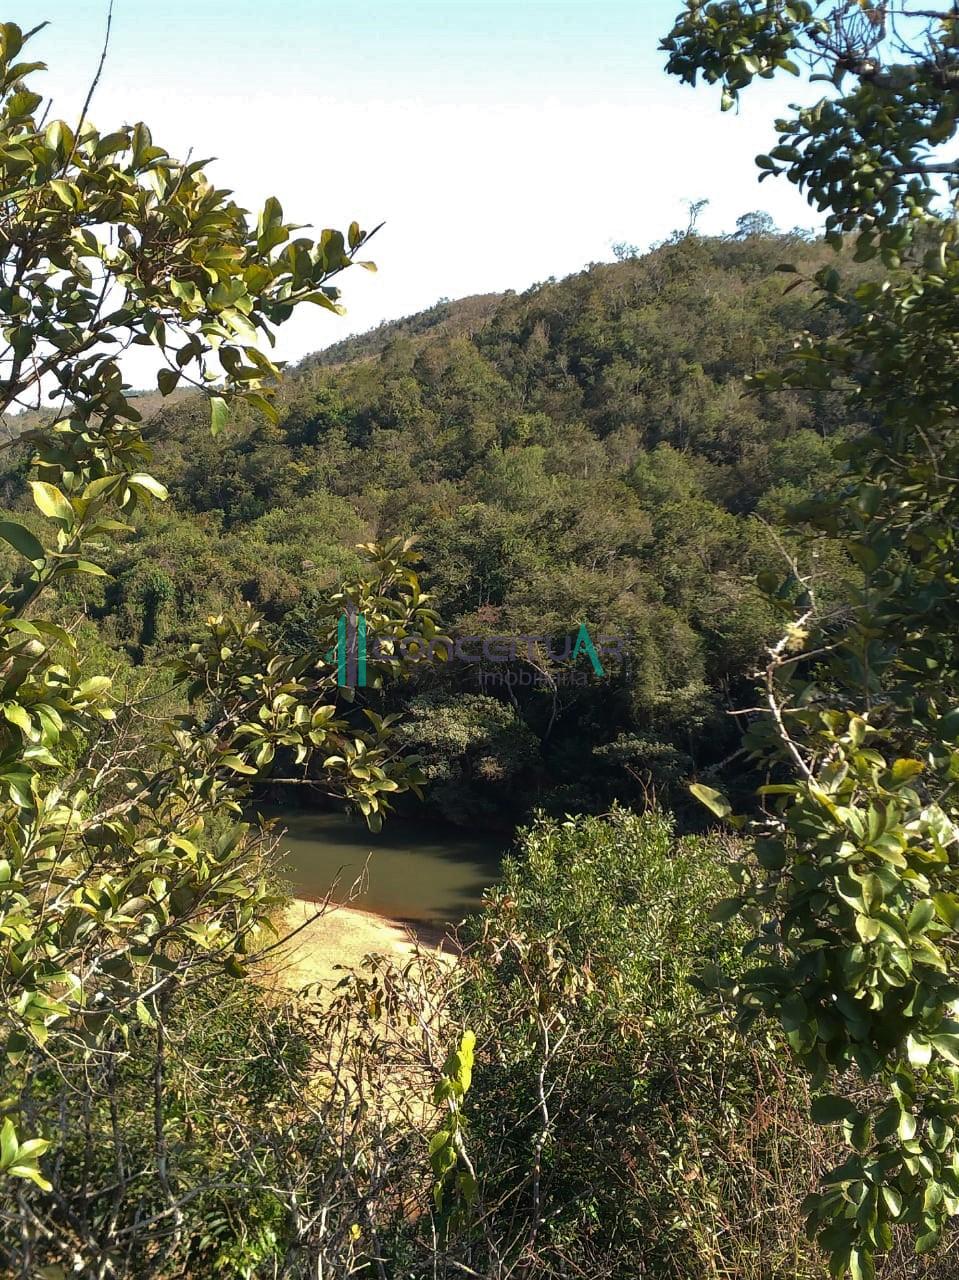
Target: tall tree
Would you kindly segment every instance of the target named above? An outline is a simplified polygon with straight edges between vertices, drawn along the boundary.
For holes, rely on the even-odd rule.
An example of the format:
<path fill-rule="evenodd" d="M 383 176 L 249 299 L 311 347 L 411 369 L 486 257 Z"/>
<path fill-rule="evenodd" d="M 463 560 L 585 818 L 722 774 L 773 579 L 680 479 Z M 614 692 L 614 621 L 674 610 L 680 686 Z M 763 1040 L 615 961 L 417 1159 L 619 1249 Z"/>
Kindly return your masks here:
<path fill-rule="evenodd" d="M 734 985 L 747 1026 L 759 1013 L 777 1018 L 819 1090 L 813 1117 L 840 1124 L 850 1153 L 808 1201 L 809 1223 L 829 1253 L 832 1274 L 870 1278 L 898 1223 L 912 1227 L 920 1253 L 934 1247 L 959 1204 L 959 981 L 959 673 L 956 532 L 959 522 L 959 388 L 956 376 L 959 282 L 955 210 L 959 165 L 935 157 L 954 139 L 959 111 L 959 8 L 871 2 L 815 4 L 769 0 L 708 4 L 691 0 L 664 43 L 670 71 L 687 81 L 721 82 L 724 110 L 755 80 L 783 71 L 829 82 L 827 95 L 778 124 L 779 144 L 757 161 L 764 177 L 784 172 L 826 216 L 828 238 L 837 248 L 851 242 L 858 260 L 880 255 L 889 278 L 846 290 L 835 266 L 815 277 L 822 308 L 843 308 L 848 324 L 836 339 L 802 338 L 789 366 L 755 380 L 761 395 L 786 387 L 843 389 L 856 413 L 876 425 L 841 447 L 847 468 L 842 486 L 801 512 L 816 529 L 837 533 L 862 573 L 861 585 L 841 616 L 826 616 L 817 605 L 815 583 L 792 571 L 777 596 L 790 619 L 764 670 L 765 742 L 789 768 L 793 778 L 761 789 L 770 811 L 755 821 L 757 866 L 739 871 L 743 892 L 721 908 L 724 914 L 743 910 L 758 929 Z M 729 812 L 722 798 L 698 788 L 715 810 Z"/>
<path fill-rule="evenodd" d="M 49 617 L 59 586 L 79 576 L 101 577 L 104 544 L 142 505 L 166 499 L 117 357 L 131 345 L 150 345 L 160 356 L 159 392 L 190 381 L 208 396 L 213 432 L 223 429 L 237 400 L 269 415 L 279 371 L 259 345 L 303 303 L 339 310 L 333 278 L 352 264 L 366 237 L 355 223 L 346 234 L 325 230 L 316 241 L 300 236 L 271 197 L 253 226 L 227 192 L 212 185 L 199 162 L 181 163 L 157 146 L 143 123 L 101 133 L 84 114 L 76 125 L 43 121 L 29 78 L 44 65 L 21 58 L 27 36 L 11 22 L 0 28 L 0 408 L 40 407 L 40 423 L 26 434 L 34 452 L 35 519 L 0 522 L 0 536 L 20 556 L 21 569 L 0 590 L 0 1035 L 5 1059 L 0 1155 L 1 1213 L 19 1252 L 7 1265 L 33 1275 L 36 1239 L 71 1239 L 81 1259 L 110 1254 L 110 1200 L 76 1202 L 41 1169 L 52 1141 L 62 1148 L 71 1130 L 70 1101 L 109 1076 L 137 1034 L 149 1043 L 156 1083 L 155 1177 L 171 1221 L 177 1221 L 179 1189 L 169 1163 L 163 1085 L 165 1022 L 178 991 L 220 973 L 242 978 L 275 903 L 257 834 L 240 821 L 243 789 L 278 759 L 300 772 L 317 760 L 316 776 L 378 823 L 393 793 L 417 784 L 416 764 L 398 757 L 387 722 L 372 717 L 361 725 L 337 697 L 336 666 L 322 656 L 345 600 L 386 636 L 407 626 L 429 634 L 434 618 L 411 567 L 417 555 L 405 542 L 367 549 L 372 570 L 334 602 L 320 649 L 291 658 L 270 649 L 254 616 L 212 618 L 179 671 L 194 706 L 189 714 L 157 722 L 148 703 L 133 706 L 114 695 L 109 675 L 78 668 L 73 634 Z M 389 656 L 369 665 L 372 684 L 401 666 Z M 51 1130 L 58 1095 L 63 1104 L 59 1137 Z"/>

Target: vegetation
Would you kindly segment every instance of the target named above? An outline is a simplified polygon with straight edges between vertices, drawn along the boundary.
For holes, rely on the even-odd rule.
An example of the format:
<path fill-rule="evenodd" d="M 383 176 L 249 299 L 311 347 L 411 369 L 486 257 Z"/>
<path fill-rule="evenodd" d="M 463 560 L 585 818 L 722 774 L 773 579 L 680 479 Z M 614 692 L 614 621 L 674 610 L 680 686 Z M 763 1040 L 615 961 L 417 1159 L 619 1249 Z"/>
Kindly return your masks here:
<path fill-rule="evenodd" d="M 777 387 L 841 390 L 853 413 L 867 415 L 871 428 L 840 447 L 846 465 L 839 490 L 805 508 L 811 526 L 840 541 L 862 573 L 840 616 L 826 608 L 798 563 L 777 595 L 791 621 L 769 654 L 764 687 L 770 713 L 754 745 L 788 764 L 790 779 L 761 789 L 771 808 L 754 826 L 757 866 L 740 872 L 741 896 L 720 908 L 724 918 L 741 909 L 758 932 L 746 950 L 752 964 L 734 980 L 745 1027 L 762 1013 L 778 1020 L 817 1091 L 811 1113 L 821 1124 L 841 1123 L 848 1156 L 825 1173 L 822 1190 L 807 1200 L 809 1225 L 829 1255 L 832 1274 L 872 1278 L 876 1255 L 892 1247 L 898 1225 L 907 1225 L 920 1255 L 936 1246 L 959 1207 L 959 1024 L 957 1020 L 959 709 L 955 646 L 957 402 L 952 374 L 959 281 L 954 208 L 957 166 L 930 157 L 956 134 L 959 19 L 953 9 L 910 17 L 907 5 L 691 4 L 666 43 L 673 73 L 722 81 L 725 107 L 757 76 L 795 70 L 798 55 L 834 85 L 836 93 L 779 125 L 780 144 L 757 162 L 765 173 L 786 172 L 827 214 L 828 239 L 839 246 L 846 234 L 859 261 L 881 260 L 890 278 L 856 285 L 831 267 L 815 276 L 822 306 L 844 306 L 849 320 L 834 339 L 807 334 L 783 369 L 758 380 L 764 394 Z M 728 801 L 701 788 L 715 812 L 729 813 Z"/>
<path fill-rule="evenodd" d="M 337 708 L 335 672 L 315 654 L 283 655 L 265 642 L 255 616 L 213 616 L 176 671 L 187 698 L 176 717 L 153 715 L 149 696 L 116 697 L 109 676 L 82 669 L 76 637 L 43 610 L 63 582 L 107 577 L 99 559 L 103 539 L 128 527 L 121 519 L 167 494 L 152 474 L 136 408 L 125 395 L 114 352 L 133 342 L 153 344 L 167 363 L 157 380 L 169 392 L 182 377 L 207 382 L 211 427 L 220 429 L 232 399 L 267 413 L 275 368 L 252 343 L 305 301 L 336 306 L 330 278 L 349 265 L 364 235 L 326 232 L 318 243 L 293 238 L 276 201 L 269 201 L 254 229 L 226 192 L 213 189 L 196 164 L 178 165 L 139 125 L 103 135 L 90 124 L 38 123 L 28 77 L 40 64 L 18 61 L 25 38 L 13 23 L 0 27 L 0 179 L 6 196 L 0 246 L 4 277 L 3 408 L 43 394 L 57 406 L 26 438 L 33 454 L 30 491 L 39 515 L 32 524 L 3 520 L 0 533 L 17 562 L 0 600 L 3 731 L 0 740 L 0 1017 L 6 1086 L 0 1148 L 5 1193 L 12 1179 L 32 1181 L 47 1199 L 5 1195 L 2 1213 L 5 1269 L 35 1275 L 37 1252 L 53 1239 L 85 1268 L 115 1274 L 129 1241 L 139 1182 L 149 1176 L 154 1214 L 179 1223 L 184 1190 L 169 1165 L 176 1102 L 163 1084 L 177 1000 L 224 974 L 241 979 L 277 900 L 263 863 L 263 836 L 239 821 L 245 786 L 277 756 L 301 766 L 319 751 L 331 790 L 351 798 L 375 823 L 389 806 L 389 794 L 418 784 L 416 766 L 397 756 L 386 721 L 352 725 Z M 397 543 L 369 550 L 371 573 L 346 592 L 383 632 L 408 626 L 430 635 L 434 618 L 409 566 L 416 553 Z M 147 1176 L 124 1131 L 129 1117 L 115 1110 L 128 1063 L 136 1076 L 149 1061 L 154 1114 Z M 97 1098 L 110 1098 L 113 1147 L 96 1175 L 89 1164 L 90 1114 Z M 401 658 L 384 656 L 371 672 L 375 682 L 403 666 Z M 55 1186 L 38 1164 L 53 1143 Z"/>
<path fill-rule="evenodd" d="M 783 539 L 804 555 L 785 530 L 788 505 L 812 494 L 837 470 L 831 448 L 869 421 L 845 416 L 838 392 L 742 397 L 742 378 L 788 353 L 799 328 L 824 337 L 838 332 L 843 309 L 813 308 L 802 290 L 786 295 L 775 267 L 788 256 L 811 275 L 834 257 L 822 243 L 772 231 L 758 218 L 749 233 L 711 240 L 683 235 L 649 253 L 514 295 L 464 300 L 384 328 L 290 372 L 274 396 L 276 422 L 236 404 L 226 434 L 210 439 L 203 401 L 175 393 L 144 428 L 177 510 L 153 509 L 103 559 L 110 576 L 64 596 L 65 618 L 83 608 L 122 664 L 152 670 L 198 636 L 199 620 L 247 602 L 263 614 L 270 639 L 293 653 L 314 649 L 331 589 L 360 570 L 353 544 L 416 530 L 435 607 L 453 636 L 543 638 L 532 647 L 520 638 L 513 661 L 482 664 L 493 680 L 482 685 L 476 663 L 421 664 L 378 708 L 411 715 L 417 747 L 444 758 L 425 802 L 456 823 L 510 827 L 540 806 L 553 812 L 606 810 L 614 798 L 639 804 L 649 793 L 689 813 L 684 780 L 712 768 L 728 787 L 746 776 L 733 712 L 753 706 L 752 675 L 780 617 L 756 585 L 759 573 L 779 573 Z M 593 637 L 620 637 L 623 656 L 596 679 L 588 664 L 548 661 L 584 621 Z M 838 599 L 855 566 L 827 545 L 814 561 L 826 603 Z M 10 513 L 25 519 L 27 456 L 14 450 L 1 484 Z"/>
<path fill-rule="evenodd" d="M 959 17 L 894 4 L 690 0 L 664 44 L 672 74 L 721 84 L 725 109 L 756 79 L 807 65 L 831 81 L 830 96 L 783 122 L 761 174 L 786 173 L 827 216 L 824 241 L 746 213 L 731 236 L 706 240 L 690 225 L 646 254 L 619 244 L 616 261 L 515 294 L 447 302 L 308 359 L 284 381 L 259 346 L 302 303 L 339 309 L 334 284 L 367 240 L 359 226 L 307 240 L 270 199 L 255 225 L 195 164 L 173 161 L 141 124 L 109 132 L 42 119 L 18 27 L 0 25 L 0 288 L 3 443 L 0 618 L 0 1031 L 6 1071 L 0 1110 L 0 1257 L 9 1275 L 430 1278 L 655 1277 L 659 1280 L 952 1276 L 959 1195 L 959 881 L 959 673 L 955 654 L 957 486 L 955 163 L 933 157 L 956 134 Z M 376 825 L 408 793 L 461 824 L 524 828 L 480 914 L 462 926 L 457 964 L 420 952 L 402 966 L 374 958 L 331 991 L 269 996 L 254 982 L 278 953 L 275 836 L 243 819 L 253 787 L 306 781 Z M 342 613 L 360 614 L 375 641 L 358 688 L 338 683 Z M 157 396 L 130 395 L 115 355 L 133 342 L 158 352 Z M 691 789 L 735 834 L 696 831 L 681 796 Z M 505 678 L 480 681 L 463 637 Z M 585 624 L 605 661 L 567 642 Z"/>
<path fill-rule="evenodd" d="M 642 817 L 616 809 L 610 817 L 539 821 L 526 832 L 487 908 L 475 947 L 464 962 L 469 975 L 461 994 L 466 1018 L 486 1048 L 470 1094 L 471 1153 L 486 1175 L 484 1195 L 497 1206 L 483 1230 L 496 1246 L 475 1270 L 494 1275 L 496 1254 L 522 1275 L 656 1276 L 814 1274 L 788 1209 L 801 1186 L 803 1165 L 817 1141 L 801 1118 L 802 1085 L 778 1066 L 773 1045 L 742 1046 L 717 1030 L 694 981 L 704 966 L 733 958 L 736 934 L 706 919 L 722 883 L 724 861 L 737 851 L 713 839 L 675 837 L 672 821 L 656 811 Z"/>

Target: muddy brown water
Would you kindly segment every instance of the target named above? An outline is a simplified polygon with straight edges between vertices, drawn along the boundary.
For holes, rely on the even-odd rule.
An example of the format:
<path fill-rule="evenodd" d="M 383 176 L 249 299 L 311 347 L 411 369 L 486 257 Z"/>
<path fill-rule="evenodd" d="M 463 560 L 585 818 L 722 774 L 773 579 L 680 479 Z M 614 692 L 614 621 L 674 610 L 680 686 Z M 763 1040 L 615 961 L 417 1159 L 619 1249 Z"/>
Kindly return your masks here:
<path fill-rule="evenodd" d="M 262 812 L 287 829 L 281 842 L 286 854 L 283 871 L 299 898 L 321 900 L 336 882 L 333 899 L 394 920 L 436 926 L 456 923 L 480 907 L 484 890 L 497 881 L 507 838 L 472 834 L 457 828 L 404 819 L 388 819 L 380 833 L 371 833 L 362 822 L 342 813 L 273 807 Z M 364 877 L 358 895 L 350 898 L 350 887 L 359 875 Z"/>

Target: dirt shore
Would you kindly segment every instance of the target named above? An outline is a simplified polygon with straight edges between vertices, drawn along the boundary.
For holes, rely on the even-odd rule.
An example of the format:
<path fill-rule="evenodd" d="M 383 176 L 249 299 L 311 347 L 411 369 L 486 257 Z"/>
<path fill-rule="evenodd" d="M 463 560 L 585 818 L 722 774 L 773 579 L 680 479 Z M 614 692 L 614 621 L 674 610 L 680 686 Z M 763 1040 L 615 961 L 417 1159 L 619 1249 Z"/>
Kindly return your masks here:
<path fill-rule="evenodd" d="M 274 953 L 267 970 L 274 986 L 288 990 L 299 990 L 312 983 L 332 984 L 341 977 L 337 967 L 357 968 L 367 954 L 387 955 L 401 960 L 417 947 L 451 951 L 442 929 L 403 923 L 350 907 L 332 904 L 323 908 L 312 902 L 295 899 L 276 923 L 281 935 L 292 935 L 282 948 Z"/>

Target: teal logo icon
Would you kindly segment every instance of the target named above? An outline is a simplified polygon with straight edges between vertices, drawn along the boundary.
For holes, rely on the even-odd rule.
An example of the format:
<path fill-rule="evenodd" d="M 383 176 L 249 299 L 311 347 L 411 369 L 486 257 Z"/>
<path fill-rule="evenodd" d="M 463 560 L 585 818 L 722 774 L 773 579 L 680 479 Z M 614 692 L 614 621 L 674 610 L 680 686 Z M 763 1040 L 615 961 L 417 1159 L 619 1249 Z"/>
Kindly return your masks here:
<path fill-rule="evenodd" d="M 596 676 L 604 676 L 604 668 L 599 658 L 588 630 L 585 624 L 581 624 L 576 639 L 575 644 L 570 658 L 575 659 L 584 651 L 587 655 Z"/>
<path fill-rule="evenodd" d="M 349 610 L 340 615 L 337 626 L 337 641 L 335 647 L 325 655 L 327 660 L 332 662 L 335 658 L 337 669 L 337 684 L 346 687 L 365 687 L 367 677 L 367 627 L 364 615 L 353 610 Z"/>

